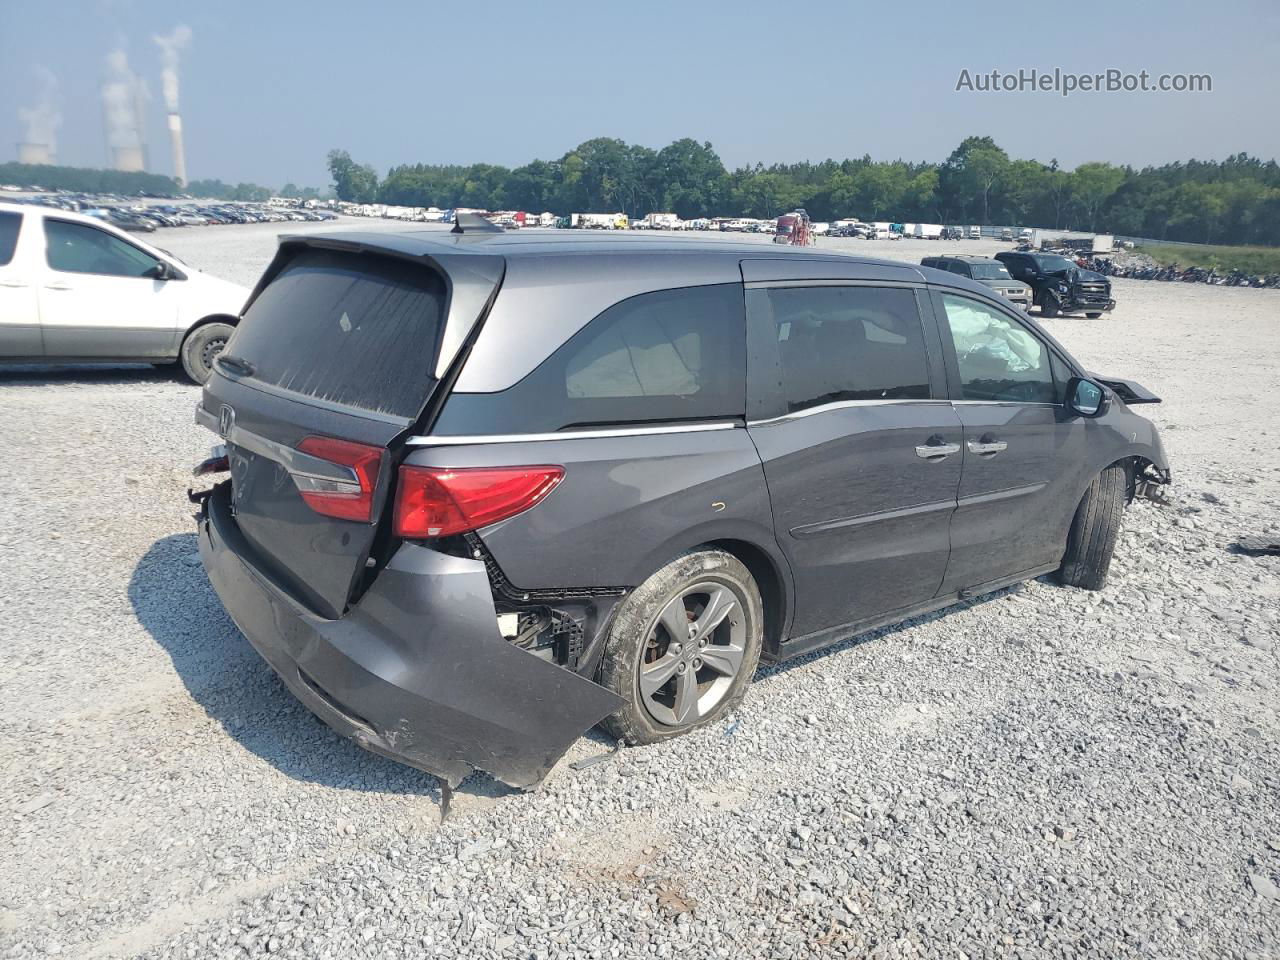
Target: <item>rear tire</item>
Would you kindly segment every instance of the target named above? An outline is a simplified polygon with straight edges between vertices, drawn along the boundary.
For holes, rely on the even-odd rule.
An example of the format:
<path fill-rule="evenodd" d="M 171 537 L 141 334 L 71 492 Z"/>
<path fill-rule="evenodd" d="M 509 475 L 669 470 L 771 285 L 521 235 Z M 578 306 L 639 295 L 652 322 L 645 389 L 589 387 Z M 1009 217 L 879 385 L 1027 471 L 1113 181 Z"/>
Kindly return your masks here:
<path fill-rule="evenodd" d="M 181 347 L 180 359 L 183 370 L 187 377 L 197 384 L 204 385 L 213 373 L 213 361 L 225 346 L 235 328 L 227 323 L 213 322 L 197 327 L 188 333 Z"/>
<path fill-rule="evenodd" d="M 1100 590 L 1104 587 L 1121 525 L 1128 480 L 1127 472 L 1121 465 L 1111 465 L 1095 478 L 1081 500 L 1070 528 L 1059 576 L 1062 584 L 1090 590 Z"/>
<path fill-rule="evenodd" d="M 611 625 L 600 670 L 600 683 L 628 701 L 625 706 L 600 724 L 615 738 L 635 746 L 660 742 L 712 723 L 739 704 L 757 668 L 763 641 L 763 606 L 758 586 L 742 562 L 723 550 L 703 549 L 680 556 L 659 570 L 621 602 Z"/>

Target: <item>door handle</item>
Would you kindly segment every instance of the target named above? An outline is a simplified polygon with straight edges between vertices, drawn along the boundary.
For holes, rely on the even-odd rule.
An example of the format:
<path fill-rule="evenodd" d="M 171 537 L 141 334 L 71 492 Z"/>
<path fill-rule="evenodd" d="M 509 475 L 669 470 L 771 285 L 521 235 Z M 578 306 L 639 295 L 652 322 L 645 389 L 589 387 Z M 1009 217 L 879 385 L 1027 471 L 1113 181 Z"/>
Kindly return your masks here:
<path fill-rule="evenodd" d="M 941 437 L 930 437 L 929 443 L 915 446 L 916 455 L 920 458 L 932 462 L 937 462 L 953 454 L 960 452 L 960 444 L 944 442 Z"/>
<path fill-rule="evenodd" d="M 993 456 L 1007 449 L 1008 444 L 1004 441 L 983 439 L 977 440 L 967 440 L 967 447 L 969 451 L 980 456 L 989 457 Z"/>
<path fill-rule="evenodd" d="M 45 284 L 45 289 L 56 291 L 65 291 L 73 289 L 69 284 L 59 283 Z"/>
<path fill-rule="evenodd" d="M 14 288 L 24 288 L 28 286 L 28 284 L 16 281 L 0 280 L 0 286 Z"/>

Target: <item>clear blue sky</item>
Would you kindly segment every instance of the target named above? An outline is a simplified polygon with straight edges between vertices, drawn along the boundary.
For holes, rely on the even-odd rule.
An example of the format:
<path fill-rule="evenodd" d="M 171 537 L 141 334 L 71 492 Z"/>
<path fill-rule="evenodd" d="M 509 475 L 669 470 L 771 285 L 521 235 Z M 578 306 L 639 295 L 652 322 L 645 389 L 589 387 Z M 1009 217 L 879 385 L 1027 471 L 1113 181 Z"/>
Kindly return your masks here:
<path fill-rule="evenodd" d="M 1217 159 L 1242 150 L 1268 159 L 1280 154 L 1280 4 L 1270 0 L 1180 3 L 808 3 L 684 0 L 450 3 L 229 0 L 198 4 L 161 0 L 0 0 L 0 160 L 14 159 L 25 128 L 18 111 L 40 100 L 42 66 L 57 77 L 58 162 L 99 167 L 107 161 L 100 91 L 107 53 L 120 46 L 150 91 L 145 126 L 152 170 L 171 173 L 157 47 L 151 37 L 185 23 L 193 32 L 180 69 L 189 176 L 267 184 L 326 185 L 325 152 L 339 146 L 380 171 L 400 162 L 492 162 L 514 166 L 533 158 L 552 159 L 592 136 L 612 136 L 657 147 L 683 135 L 711 141 L 727 165 L 869 155 L 877 159 L 941 160 L 968 134 L 989 134 L 1014 157 L 1057 158 L 1064 167 L 1095 159 L 1142 165 L 1192 157 Z M 1208 94 L 984 94 L 955 92 L 958 73 L 1022 68 L 1211 73 L 1215 89 Z"/>

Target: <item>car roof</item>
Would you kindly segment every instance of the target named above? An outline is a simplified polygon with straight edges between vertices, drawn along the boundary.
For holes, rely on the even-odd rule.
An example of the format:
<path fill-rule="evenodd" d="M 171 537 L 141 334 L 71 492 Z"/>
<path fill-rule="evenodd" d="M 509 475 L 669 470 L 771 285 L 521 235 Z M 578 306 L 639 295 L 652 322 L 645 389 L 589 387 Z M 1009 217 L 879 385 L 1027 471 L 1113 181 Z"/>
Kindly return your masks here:
<path fill-rule="evenodd" d="M 633 261 L 637 255 L 671 256 L 691 254 L 715 259 L 830 262 L 915 272 L 921 282 L 960 289 L 997 303 L 1003 303 L 987 286 L 958 274 L 897 260 L 867 257 L 831 250 L 749 242 L 721 237 L 683 237 L 607 231 L 576 231 L 547 228 L 527 228 L 516 231 L 474 231 L 457 234 L 450 231 L 412 228 L 388 231 L 339 230 L 280 235 L 280 243 L 342 247 L 388 252 L 410 257 L 461 255 L 501 257 L 509 259 L 610 256 Z"/>
<path fill-rule="evenodd" d="M 281 242 L 322 240 L 342 241 L 407 254 L 463 253 L 512 257 L 558 255 L 695 253 L 759 259 L 785 258 L 848 261 L 905 266 L 902 262 L 862 257 L 834 251 L 819 251 L 812 247 L 797 247 L 747 242 L 715 235 L 678 237 L 618 231 L 564 230 L 549 228 L 526 228 L 515 231 L 468 231 L 460 234 L 449 231 L 410 228 L 396 231 L 375 231 L 348 230 L 280 236 Z"/>
<path fill-rule="evenodd" d="M 89 225 L 119 238 L 163 260 L 186 266 L 180 258 L 161 250 L 141 239 L 130 236 L 115 226 L 109 220 L 37 204 L 14 203 L 0 200 L 0 212 L 11 212 Z"/>
<path fill-rule="evenodd" d="M 983 263 L 998 262 L 992 257 L 972 255 L 954 254 L 943 254 L 925 259 L 936 259 L 960 261 L 970 263 Z"/>
<path fill-rule="evenodd" d="M 103 219 L 36 203 L 18 203 L 0 200 L 0 211 L 37 215 L 42 217 L 47 216 L 53 216 L 59 219 L 99 226 L 104 224 Z M 99 206 L 94 209 L 106 209 L 106 207 Z"/>

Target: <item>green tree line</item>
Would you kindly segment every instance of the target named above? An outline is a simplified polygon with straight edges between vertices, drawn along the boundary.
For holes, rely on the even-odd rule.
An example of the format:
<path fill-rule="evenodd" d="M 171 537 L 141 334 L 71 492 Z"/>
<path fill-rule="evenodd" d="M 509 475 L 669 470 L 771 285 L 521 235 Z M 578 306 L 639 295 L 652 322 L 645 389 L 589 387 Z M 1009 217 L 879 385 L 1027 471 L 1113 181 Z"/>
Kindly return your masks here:
<path fill-rule="evenodd" d="M 966 138 L 942 163 L 853 159 L 747 166 L 728 171 L 710 143 L 684 138 L 658 150 L 610 138 L 589 139 L 554 161 L 535 160 L 515 168 L 489 164 L 453 165 L 410 164 L 392 167 L 382 179 L 371 166 L 355 162 L 345 150 L 331 150 L 328 159 L 337 197 L 344 200 L 419 206 L 594 212 L 620 210 L 634 217 L 653 211 L 672 211 L 686 219 L 704 216 L 772 217 L 802 206 L 817 220 L 857 217 L 867 220 L 1045 226 L 1206 243 L 1280 244 L 1280 165 L 1240 153 L 1220 162 L 1190 160 L 1142 169 L 1096 161 L 1066 171 L 1055 162 L 1013 159 L 988 136 Z"/>
<path fill-rule="evenodd" d="M 87 193 L 110 193 L 135 196 L 146 194 L 170 195 L 178 191 L 177 184 L 171 177 L 153 173 L 47 165 L 11 163 L 0 164 L 0 183 L 22 186 L 37 186 L 45 190 L 63 190 Z"/>
<path fill-rule="evenodd" d="M 252 183 L 227 184 L 219 179 L 192 180 L 185 188 L 180 188 L 172 177 L 153 173 L 59 166 L 0 163 L 0 183 L 22 186 L 35 186 L 48 191 L 63 190 L 80 193 L 99 193 L 138 196 L 145 195 L 170 196 L 185 194 L 195 197 L 234 201 L 264 201 L 273 195 L 303 200 L 320 198 L 326 194 L 312 187 L 301 188 L 291 183 L 285 185 L 278 193 L 270 188 Z"/>

